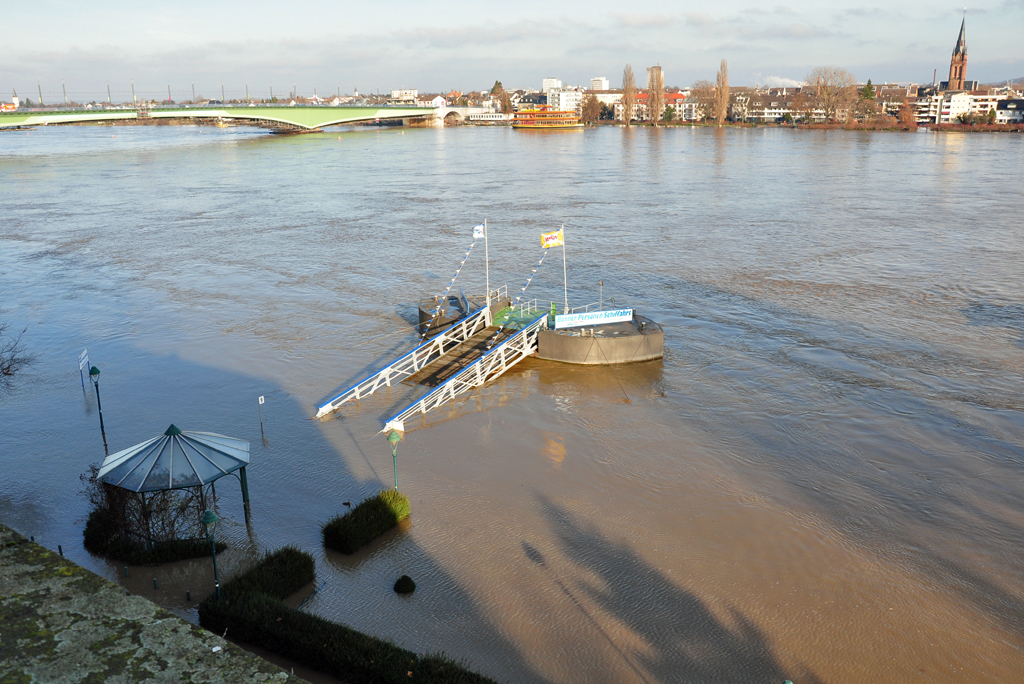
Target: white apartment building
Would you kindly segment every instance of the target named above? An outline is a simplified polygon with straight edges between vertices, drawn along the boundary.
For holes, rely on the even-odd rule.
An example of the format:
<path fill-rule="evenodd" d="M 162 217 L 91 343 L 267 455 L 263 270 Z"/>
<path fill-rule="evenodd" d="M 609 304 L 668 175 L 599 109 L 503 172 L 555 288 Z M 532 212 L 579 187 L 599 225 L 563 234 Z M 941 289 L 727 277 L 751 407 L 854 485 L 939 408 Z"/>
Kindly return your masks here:
<path fill-rule="evenodd" d="M 580 90 L 565 88 L 549 90 L 547 94 L 548 100 L 548 104 L 553 109 L 559 111 L 573 111 L 580 112 L 582 107 L 583 94 Z"/>
<path fill-rule="evenodd" d="M 542 85 L 542 92 L 546 94 L 551 90 L 559 89 L 563 88 L 561 80 L 553 77 L 543 78 Z"/>
<path fill-rule="evenodd" d="M 610 89 L 609 79 L 605 77 L 596 77 L 591 79 L 590 84 L 590 91 L 606 91 Z"/>
<path fill-rule="evenodd" d="M 409 101 L 416 102 L 418 95 L 418 90 L 414 89 L 400 89 L 391 91 L 391 100 L 396 101 Z"/>
<path fill-rule="evenodd" d="M 1006 93 L 994 94 L 966 91 L 941 91 L 926 98 L 919 98 L 915 104 L 916 112 L 916 120 L 918 124 L 940 124 L 959 123 L 960 117 L 966 115 L 988 115 L 989 111 L 996 110 L 998 119 L 998 102 L 1008 99 Z"/>
<path fill-rule="evenodd" d="M 588 96 L 592 95 L 603 105 L 613 106 L 620 102 L 623 95 L 621 90 L 615 90 L 593 91 L 593 90 L 587 93 Z"/>

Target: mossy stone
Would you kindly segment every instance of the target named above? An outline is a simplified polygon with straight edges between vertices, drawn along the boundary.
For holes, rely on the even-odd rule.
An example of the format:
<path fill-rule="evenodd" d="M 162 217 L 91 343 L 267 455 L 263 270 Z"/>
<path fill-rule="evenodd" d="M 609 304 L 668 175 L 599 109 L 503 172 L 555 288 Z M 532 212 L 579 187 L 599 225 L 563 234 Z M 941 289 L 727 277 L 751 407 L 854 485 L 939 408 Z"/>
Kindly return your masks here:
<path fill-rule="evenodd" d="M 402 575 L 396 582 L 394 586 L 394 592 L 401 594 L 405 594 L 412 593 L 416 587 L 415 582 L 407 575 Z"/>

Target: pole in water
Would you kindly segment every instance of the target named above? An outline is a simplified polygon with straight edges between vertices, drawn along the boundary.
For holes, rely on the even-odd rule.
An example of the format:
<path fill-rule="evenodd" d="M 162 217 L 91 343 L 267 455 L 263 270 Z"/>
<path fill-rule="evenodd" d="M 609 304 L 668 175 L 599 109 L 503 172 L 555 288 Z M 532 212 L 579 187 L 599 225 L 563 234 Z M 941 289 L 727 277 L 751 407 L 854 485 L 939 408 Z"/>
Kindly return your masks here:
<path fill-rule="evenodd" d="M 491 293 L 489 285 L 489 261 L 488 238 L 487 221 L 485 218 L 484 225 L 485 253 L 486 293 L 486 302 L 487 312 L 485 318 L 488 324 L 492 323 L 491 312 Z"/>
<path fill-rule="evenodd" d="M 63 556 L 62 546 L 60 545 L 58 545 L 58 550 L 60 555 Z"/>
<path fill-rule="evenodd" d="M 171 92 L 170 85 L 168 82 L 168 102 L 170 103 L 172 98 L 171 97 Z"/>
<path fill-rule="evenodd" d="M 137 103 L 137 100 L 134 87 L 133 78 L 131 81 L 131 88 L 132 92 L 133 102 Z"/>
<path fill-rule="evenodd" d="M 600 295 L 599 300 L 599 310 L 603 310 L 603 280 L 599 280 Z"/>
<path fill-rule="evenodd" d="M 225 95 L 224 86 L 222 82 L 222 103 L 226 102 L 225 101 Z"/>
<path fill-rule="evenodd" d="M 191 82 L 192 92 L 192 101 L 194 105 L 196 102 L 196 96 L 194 84 L 194 81 Z"/>
<path fill-rule="evenodd" d="M 565 299 L 565 314 L 571 313 L 569 311 L 567 295 L 567 287 L 566 264 L 565 246 L 564 225 L 563 223 L 561 227 L 563 252 L 563 276 Z"/>
<path fill-rule="evenodd" d="M 246 100 L 249 101 L 249 93 L 247 81 L 246 79 L 245 84 L 246 96 Z"/>
<path fill-rule="evenodd" d="M 107 84 L 108 96 L 108 104 L 111 104 L 112 102 L 111 93 L 109 83 Z"/>
<path fill-rule="evenodd" d="M 68 97 L 67 97 L 65 84 L 63 78 L 62 81 L 62 89 L 64 98 L 64 102 L 66 106 L 68 103 Z"/>
<path fill-rule="evenodd" d="M 263 424 L 262 417 L 262 406 L 264 402 L 264 396 L 260 396 L 258 400 L 258 407 L 260 419 L 261 434 L 261 438 L 265 439 Z"/>

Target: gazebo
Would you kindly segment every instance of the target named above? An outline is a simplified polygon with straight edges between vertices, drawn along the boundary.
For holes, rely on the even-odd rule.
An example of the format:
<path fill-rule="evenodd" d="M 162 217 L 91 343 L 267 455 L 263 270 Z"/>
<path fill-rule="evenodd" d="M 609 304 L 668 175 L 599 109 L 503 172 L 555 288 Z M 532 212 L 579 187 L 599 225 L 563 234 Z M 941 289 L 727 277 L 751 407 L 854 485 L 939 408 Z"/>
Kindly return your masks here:
<path fill-rule="evenodd" d="M 194 488 L 201 488 L 226 475 L 237 472 L 241 487 L 246 522 L 249 523 L 250 511 L 246 467 L 249 463 L 249 442 L 215 433 L 184 431 L 172 424 L 163 434 L 106 457 L 97 474 L 99 481 L 138 493 Z"/>

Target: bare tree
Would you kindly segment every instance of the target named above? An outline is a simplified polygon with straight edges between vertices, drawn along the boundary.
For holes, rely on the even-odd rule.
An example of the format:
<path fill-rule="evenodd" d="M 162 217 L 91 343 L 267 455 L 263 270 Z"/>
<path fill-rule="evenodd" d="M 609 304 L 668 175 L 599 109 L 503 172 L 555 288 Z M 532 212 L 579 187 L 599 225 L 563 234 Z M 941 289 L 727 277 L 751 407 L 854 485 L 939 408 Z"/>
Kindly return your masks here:
<path fill-rule="evenodd" d="M 802 119 L 806 124 L 812 121 L 815 104 L 813 96 L 809 95 L 806 88 L 802 88 L 799 92 L 795 93 L 792 98 L 790 106 L 794 119 L 798 120 Z"/>
<path fill-rule="evenodd" d="M 26 367 L 34 362 L 35 357 L 27 352 L 22 341 L 25 330 L 14 336 L 6 333 L 9 324 L 0 323 L 0 391 L 8 389 L 13 381 L 15 375 Z"/>
<path fill-rule="evenodd" d="M 501 111 L 505 114 L 511 114 L 514 109 L 508 90 L 502 90 L 500 98 Z"/>
<path fill-rule="evenodd" d="M 718 128 L 721 127 L 727 116 L 730 97 L 728 81 L 728 68 L 726 60 L 722 58 L 716 81 L 714 104 L 714 114 Z"/>
<path fill-rule="evenodd" d="M 626 64 L 623 71 L 622 84 L 623 95 L 622 100 L 623 118 L 627 126 L 629 126 L 635 112 L 637 93 L 634 74 L 630 64 Z"/>
<path fill-rule="evenodd" d="M 691 85 L 691 96 L 695 98 L 698 118 L 701 120 L 707 120 L 713 116 L 716 91 L 716 86 L 707 80 L 700 80 Z"/>
<path fill-rule="evenodd" d="M 584 98 L 582 106 L 582 119 L 584 123 L 592 123 L 598 121 L 601 116 L 601 104 L 594 94 L 589 94 Z"/>
<path fill-rule="evenodd" d="M 914 106 L 908 101 L 904 101 L 899 109 L 898 118 L 899 123 L 904 129 L 917 129 L 916 113 L 914 110 Z"/>
<path fill-rule="evenodd" d="M 849 109 L 856 100 L 857 92 L 855 87 L 856 81 L 851 73 L 842 68 L 825 66 L 815 68 L 807 75 L 807 87 L 814 90 L 817 107 L 821 110 L 828 121 L 836 121 L 840 115 Z"/>
<path fill-rule="evenodd" d="M 654 126 L 658 126 L 664 107 L 664 73 L 660 66 L 650 68 L 647 87 L 648 91 L 648 112 Z"/>

